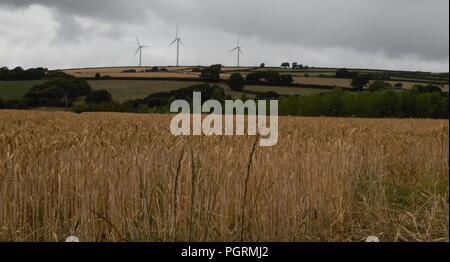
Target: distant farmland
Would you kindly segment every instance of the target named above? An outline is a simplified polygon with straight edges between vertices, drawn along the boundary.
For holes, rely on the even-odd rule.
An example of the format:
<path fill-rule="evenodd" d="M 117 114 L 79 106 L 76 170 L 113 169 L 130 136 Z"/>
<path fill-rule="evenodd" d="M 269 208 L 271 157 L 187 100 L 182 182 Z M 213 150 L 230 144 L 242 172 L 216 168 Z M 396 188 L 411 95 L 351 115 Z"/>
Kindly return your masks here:
<path fill-rule="evenodd" d="M 205 82 L 179 81 L 169 81 L 147 80 L 92 80 L 88 81 L 93 90 L 106 90 L 110 92 L 115 100 L 124 102 L 123 101 L 134 99 L 144 98 L 151 94 L 162 92 L 166 92 L 183 88 L 198 84 L 202 84 Z M 246 87 L 245 92 L 252 92 L 249 94 L 242 92 L 231 91 L 226 83 L 216 83 L 224 89 L 226 93 L 234 98 L 240 98 L 243 94 L 250 98 L 255 95 L 251 93 L 261 93 L 271 91 L 275 91 L 281 95 L 292 95 L 309 94 L 329 92 L 328 90 L 324 90 L 308 88 L 302 88 L 267 86 L 262 86 L 252 85 Z"/>
<path fill-rule="evenodd" d="M 148 78 L 154 80 L 158 78 L 189 79 L 195 80 L 199 78 L 200 73 L 191 71 L 194 67 L 159 67 L 167 69 L 167 72 L 143 72 L 153 67 L 110 67 L 108 68 L 67 69 L 65 72 L 76 77 L 93 78 L 97 72 L 103 76 L 107 76 L 119 78 Z M 351 87 L 351 79 L 343 79 L 333 78 L 336 69 L 327 69 L 313 68 L 305 70 L 300 70 L 273 68 L 267 68 L 263 69 L 259 68 L 244 67 L 240 68 L 230 67 L 224 67 L 221 76 L 222 80 L 227 80 L 232 72 L 238 72 L 245 76 L 252 71 L 274 70 L 284 74 L 291 74 L 294 78 L 294 83 L 298 84 L 327 86 L 331 88 L 335 86 L 343 87 L 347 88 Z M 401 83 L 404 89 L 410 89 L 415 85 L 422 84 L 424 85 L 438 82 L 444 92 L 449 92 L 448 79 L 444 80 L 436 77 L 434 82 L 431 77 L 425 77 L 421 78 L 419 73 L 416 78 L 400 77 L 394 77 L 387 82 L 393 85 Z M 355 72 L 371 73 L 379 71 L 371 70 L 355 70 Z M 136 70 L 136 73 L 124 73 L 128 70 Z"/>
<path fill-rule="evenodd" d="M 281 95 L 302 95 L 328 92 L 335 87 L 351 88 L 351 79 L 334 78 L 336 69 L 326 68 L 311 68 L 302 70 L 273 68 L 231 67 L 224 67 L 221 74 L 222 82 L 217 84 L 224 88 L 225 92 L 233 98 L 239 98 L 244 95 L 251 98 L 258 93 L 267 92 L 275 92 Z M 153 93 L 170 91 L 187 87 L 196 84 L 204 83 L 199 79 L 200 73 L 193 72 L 193 66 L 183 67 L 158 67 L 168 71 L 160 72 L 142 72 L 153 67 L 115 67 L 68 69 L 63 71 L 76 77 L 93 79 L 98 72 L 104 79 L 100 80 L 88 80 L 94 90 L 104 89 L 111 92 L 115 100 L 122 101 L 139 98 L 144 98 Z M 301 87 L 247 85 L 244 92 L 236 92 L 229 89 L 226 81 L 233 72 L 238 72 L 245 76 L 251 72 L 273 69 L 283 74 L 291 74 L 294 79 L 294 84 L 301 84 Z M 438 74 L 414 72 L 396 72 L 387 82 L 393 85 L 401 83 L 404 89 L 410 89 L 416 85 L 438 84 L 445 93 L 449 91 L 448 79 Z M 32 86 L 42 83 L 46 80 L 40 81 L 16 81 L 0 82 L 0 99 L 7 100 L 22 100 L 23 96 Z M 353 71 L 365 73 L 384 72 L 382 71 L 357 69 Z M 136 69 L 136 73 L 124 72 Z"/>

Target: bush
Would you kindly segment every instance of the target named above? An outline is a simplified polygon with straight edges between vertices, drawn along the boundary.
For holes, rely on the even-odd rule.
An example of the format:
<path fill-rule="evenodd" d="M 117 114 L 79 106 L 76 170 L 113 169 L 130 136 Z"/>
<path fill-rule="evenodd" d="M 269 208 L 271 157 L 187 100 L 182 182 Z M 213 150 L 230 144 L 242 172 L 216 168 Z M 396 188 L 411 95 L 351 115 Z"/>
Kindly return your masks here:
<path fill-rule="evenodd" d="M 275 71 L 260 71 L 256 72 L 253 72 L 247 75 L 246 80 L 247 84 L 267 84 L 276 85 L 291 84 L 293 81 L 293 77 L 290 75 L 281 75 L 279 72 Z"/>
<path fill-rule="evenodd" d="M 394 88 L 398 89 L 402 89 L 403 87 L 403 83 L 396 83 L 394 86 Z"/>
<path fill-rule="evenodd" d="M 138 108 L 145 105 L 159 112 L 165 113 L 169 112 L 170 105 L 173 101 L 181 99 L 186 100 L 192 103 L 193 97 L 194 92 L 202 92 L 202 103 L 208 100 L 212 99 L 217 100 L 221 102 L 225 101 L 226 97 L 225 93 L 223 89 L 217 86 L 211 86 L 208 84 L 202 84 L 168 92 L 162 92 L 153 94 L 144 99 L 140 99 L 132 100 L 128 102 L 130 107 L 133 111 L 137 111 Z"/>
<path fill-rule="evenodd" d="M 380 91 L 388 89 L 392 89 L 393 86 L 389 83 L 387 83 L 383 81 L 375 81 L 369 84 L 369 91 L 373 92 L 378 91 Z"/>
<path fill-rule="evenodd" d="M 342 91 L 337 89 L 331 93 L 302 96 L 279 97 L 279 111 L 280 115 L 318 116 L 357 117 L 415 117 L 426 118 L 447 119 L 449 115 L 448 95 L 443 95 L 437 92 L 431 93 L 418 93 L 413 91 L 395 92 L 391 90 L 376 92 L 363 92 L 359 93 Z"/>
<path fill-rule="evenodd" d="M 237 91 L 241 91 L 244 89 L 245 85 L 245 80 L 241 75 L 240 73 L 233 73 L 230 77 L 228 83 L 229 86 L 231 90 Z"/>
<path fill-rule="evenodd" d="M 98 90 L 100 91 L 95 91 L 91 93 L 86 97 L 85 102 L 87 104 L 96 104 L 109 103 L 112 101 L 112 97 L 110 93 L 108 91 L 104 90 Z"/>
<path fill-rule="evenodd" d="M 101 80 L 101 74 L 97 72 L 95 75 L 95 79 L 99 80 L 100 78 Z"/>
<path fill-rule="evenodd" d="M 200 79 L 207 81 L 214 82 L 218 82 L 220 81 L 220 77 L 222 66 L 223 65 L 216 64 L 218 65 L 213 65 L 209 67 L 205 68 L 202 69 L 202 72 L 200 76 Z"/>
<path fill-rule="evenodd" d="M 370 83 L 370 79 L 368 75 L 362 74 L 358 74 L 357 76 L 352 79 L 351 85 L 355 91 L 363 91 L 364 87 L 368 85 Z"/>
<path fill-rule="evenodd" d="M 89 94 L 91 92 L 91 88 L 88 83 L 84 80 L 80 79 L 64 79 L 58 78 L 56 79 L 52 79 L 41 85 L 35 86 L 30 89 L 25 95 L 25 101 L 27 105 L 32 106 L 64 106 L 66 102 L 66 97 L 70 105 L 76 98 Z"/>
<path fill-rule="evenodd" d="M 289 62 L 285 62 L 281 64 L 281 68 L 288 69 L 286 68 L 290 68 L 290 63 Z"/>
<path fill-rule="evenodd" d="M 159 72 L 159 67 L 155 66 L 150 69 L 146 69 L 145 72 Z"/>
<path fill-rule="evenodd" d="M 65 72 L 57 70 L 53 70 L 55 71 L 49 71 L 47 74 L 47 79 L 55 79 L 59 78 L 66 79 L 75 79 L 75 77 L 67 74 Z"/>
<path fill-rule="evenodd" d="M 423 86 L 425 85 L 415 85 L 413 88 L 413 90 L 419 93 L 431 93 L 435 92 L 440 93 L 442 92 L 441 88 L 439 86 L 431 85 Z"/>
<path fill-rule="evenodd" d="M 130 69 L 126 70 L 123 70 L 122 73 L 136 73 L 138 72 L 134 69 Z"/>
<path fill-rule="evenodd" d="M 3 101 L 0 97 L 0 109 L 28 109 L 29 107 L 22 101 L 17 100 Z"/>
<path fill-rule="evenodd" d="M 358 74 L 356 73 L 351 72 L 347 69 L 343 68 L 342 69 L 338 69 L 335 74 L 335 77 L 338 78 L 349 79 L 353 78 Z"/>

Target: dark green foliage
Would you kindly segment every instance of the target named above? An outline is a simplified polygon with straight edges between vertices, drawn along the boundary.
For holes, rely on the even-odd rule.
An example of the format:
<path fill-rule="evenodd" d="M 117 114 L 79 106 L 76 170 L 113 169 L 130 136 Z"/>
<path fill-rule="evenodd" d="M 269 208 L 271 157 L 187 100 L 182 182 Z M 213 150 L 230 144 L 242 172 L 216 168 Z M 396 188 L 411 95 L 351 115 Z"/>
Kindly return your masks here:
<path fill-rule="evenodd" d="M 402 89 L 403 87 L 403 83 L 395 83 L 394 86 L 394 88 L 398 89 Z"/>
<path fill-rule="evenodd" d="M 276 100 L 281 96 L 278 93 L 271 91 L 268 92 L 260 93 L 256 95 L 255 99 L 258 100 Z"/>
<path fill-rule="evenodd" d="M 290 68 L 290 63 L 289 62 L 285 62 L 281 64 L 281 68 L 288 69 L 286 68 Z"/>
<path fill-rule="evenodd" d="M 279 72 L 275 71 L 256 71 L 258 72 L 253 72 L 247 75 L 246 80 L 247 84 L 265 84 L 276 85 L 291 84 L 293 81 L 293 77 L 290 75 L 284 75 L 286 74 L 281 75 Z"/>
<path fill-rule="evenodd" d="M 203 72 L 202 71 L 202 67 L 200 66 L 196 67 L 195 66 L 192 70 L 192 72 L 199 73 Z"/>
<path fill-rule="evenodd" d="M 95 91 L 91 93 L 86 97 L 85 102 L 87 104 L 97 104 L 108 103 L 112 101 L 112 97 L 110 93 L 108 91 L 104 90 L 98 90 L 100 91 Z"/>
<path fill-rule="evenodd" d="M 333 93 L 301 96 L 279 97 L 279 109 L 280 115 L 319 116 L 354 117 L 391 117 L 395 118 L 400 117 L 413 117 L 426 118 L 445 119 L 449 117 L 449 112 L 448 95 L 443 95 L 437 92 L 431 93 L 418 93 L 413 91 L 395 92 L 391 90 L 376 92 L 359 92 L 361 93 L 347 92 L 337 89 Z"/>
<path fill-rule="evenodd" d="M 47 74 L 47 79 L 54 79 L 58 78 L 71 79 L 75 79 L 75 77 L 67 74 L 62 71 L 56 70 L 52 71 L 49 71 Z"/>
<path fill-rule="evenodd" d="M 213 65 L 209 67 L 205 68 L 203 68 L 201 73 L 200 78 L 201 79 L 205 81 L 214 82 L 218 82 L 220 81 L 220 77 L 222 66 L 222 65 L 217 64 L 219 65 Z"/>
<path fill-rule="evenodd" d="M 0 81 L 16 81 L 37 80 L 41 80 L 45 78 L 48 70 L 45 68 L 32 68 L 25 70 L 23 68 L 19 67 L 13 68 L 15 69 L 10 70 L 6 67 L 2 67 L 4 68 L 0 68 Z"/>
<path fill-rule="evenodd" d="M 295 63 L 292 63 L 292 69 L 303 69 L 307 68 L 302 64 L 298 64 L 297 62 L 293 62 Z"/>
<path fill-rule="evenodd" d="M 351 72 L 347 69 L 343 68 L 342 69 L 338 69 L 335 74 L 336 79 L 337 78 L 350 79 L 354 78 L 357 74 L 353 72 Z"/>
<path fill-rule="evenodd" d="M 364 87 L 368 85 L 370 83 L 370 79 L 368 75 L 363 74 L 359 74 L 353 78 L 351 84 L 351 85 L 355 91 L 363 91 Z"/>
<path fill-rule="evenodd" d="M 97 72 L 95 75 L 95 79 L 99 80 L 100 78 L 101 80 L 101 74 Z"/>
<path fill-rule="evenodd" d="M 150 69 L 146 69 L 145 72 L 159 72 L 160 71 L 159 67 L 155 66 Z"/>
<path fill-rule="evenodd" d="M 30 91 L 25 94 L 25 101 L 27 105 L 32 106 L 63 106 L 66 104 L 66 100 L 71 104 L 76 98 L 87 95 L 91 92 L 91 88 L 88 83 L 84 80 L 78 79 L 68 79 L 56 78 L 48 81 L 44 84 L 33 87 Z"/>
<path fill-rule="evenodd" d="M 440 87 L 439 86 L 431 85 L 423 86 L 425 85 L 417 85 L 413 87 L 413 90 L 419 93 L 431 93 L 436 92 L 441 93 L 442 91 Z"/>
<path fill-rule="evenodd" d="M 260 66 L 260 68 L 265 68 L 266 64 L 265 66 L 265 63 L 261 63 Z"/>
<path fill-rule="evenodd" d="M 201 85 L 196 85 L 189 87 L 181 89 L 168 92 L 164 92 L 158 93 L 153 94 L 144 99 L 131 100 L 129 103 L 133 110 L 137 110 L 140 106 L 145 105 L 151 108 L 157 108 L 162 110 L 159 111 L 164 111 L 163 108 L 167 110 L 164 112 L 168 112 L 170 107 L 171 103 L 176 100 L 185 100 L 192 103 L 193 97 L 193 92 L 201 92 L 202 96 L 202 103 L 208 100 L 212 99 L 217 100 L 223 103 L 225 101 L 226 97 L 225 93 L 223 89 L 217 86 L 211 86 L 208 84 L 203 84 Z"/>
<path fill-rule="evenodd" d="M 245 80 L 240 73 L 233 73 L 230 77 L 228 81 L 228 84 L 231 90 L 237 91 L 241 91 L 244 89 L 245 85 Z"/>
<path fill-rule="evenodd" d="M 1 97 L 0 99 L 0 109 L 28 109 L 29 107 L 22 101 L 16 100 L 2 101 Z"/>
<path fill-rule="evenodd" d="M 71 108 L 71 111 L 75 113 L 90 112 L 123 112 L 121 113 L 130 112 L 136 112 L 131 108 L 129 104 L 125 102 L 126 103 L 110 102 L 112 103 L 92 104 L 88 104 L 75 106 Z"/>
<path fill-rule="evenodd" d="M 369 84 L 369 91 L 373 92 L 386 90 L 387 89 L 392 89 L 393 86 L 389 83 L 387 83 L 383 81 L 375 81 Z"/>

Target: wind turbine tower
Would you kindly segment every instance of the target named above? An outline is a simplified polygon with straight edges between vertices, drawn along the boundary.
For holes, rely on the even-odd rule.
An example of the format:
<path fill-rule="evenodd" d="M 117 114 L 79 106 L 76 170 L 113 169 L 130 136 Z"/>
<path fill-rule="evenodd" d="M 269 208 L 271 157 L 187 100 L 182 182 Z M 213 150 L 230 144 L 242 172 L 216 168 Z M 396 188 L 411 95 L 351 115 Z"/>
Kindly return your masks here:
<path fill-rule="evenodd" d="M 139 38 L 136 38 L 138 46 L 137 50 L 136 50 L 135 54 L 136 56 L 139 52 L 139 67 L 142 67 L 142 51 L 143 49 L 148 47 L 149 46 L 141 45 L 140 43 L 138 39 Z"/>
<path fill-rule="evenodd" d="M 237 51 L 237 67 L 240 67 L 240 55 L 243 54 L 242 47 L 240 45 L 240 39 L 239 37 L 237 44 L 237 46 L 229 52 L 232 52 Z"/>
<path fill-rule="evenodd" d="M 169 47 L 176 43 L 177 48 L 177 52 L 176 65 L 178 68 L 179 64 L 179 60 L 180 48 L 180 44 L 183 44 L 183 42 L 179 36 L 178 35 L 178 27 L 177 25 L 176 32 L 176 36 L 172 43 L 169 46 Z"/>

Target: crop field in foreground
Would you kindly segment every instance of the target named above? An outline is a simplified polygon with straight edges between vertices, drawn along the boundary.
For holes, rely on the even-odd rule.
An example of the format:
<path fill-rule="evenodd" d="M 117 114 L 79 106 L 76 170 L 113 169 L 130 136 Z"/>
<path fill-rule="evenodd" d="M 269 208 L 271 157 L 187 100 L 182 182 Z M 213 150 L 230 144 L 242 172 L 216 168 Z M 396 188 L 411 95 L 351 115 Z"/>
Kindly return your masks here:
<path fill-rule="evenodd" d="M 171 116 L 98 113 L 81 114 L 22 111 L 0 111 L 0 241 L 63 241 L 68 235 L 75 235 L 84 241 L 360 241 L 370 235 L 379 236 L 382 241 L 449 241 L 448 120 L 399 120 L 310 118 L 280 118 L 280 141 L 276 147 L 266 148 L 255 146 L 256 137 L 173 137 L 169 131 Z"/>

